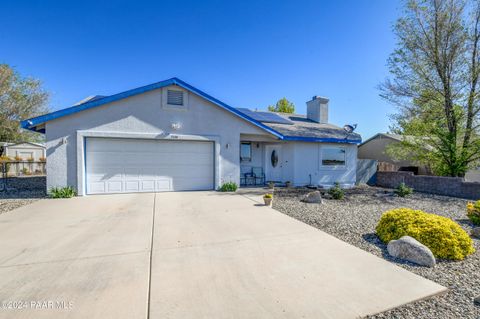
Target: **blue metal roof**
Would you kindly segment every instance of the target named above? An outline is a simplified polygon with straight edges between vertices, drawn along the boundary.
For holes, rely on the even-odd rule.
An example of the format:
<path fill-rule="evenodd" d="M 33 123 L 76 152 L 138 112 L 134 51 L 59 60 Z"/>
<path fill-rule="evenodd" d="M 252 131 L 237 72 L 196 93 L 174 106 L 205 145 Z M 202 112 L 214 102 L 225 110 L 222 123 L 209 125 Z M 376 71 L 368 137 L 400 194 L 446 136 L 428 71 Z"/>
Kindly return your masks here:
<path fill-rule="evenodd" d="M 97 97 L 84 103 L 60 110 L 36 117 L 21 121 L 20 124 L 22 128 L 41 133 L 45 133 L 45 128 L 36 128 L 49 121 L 73 114 L 109 103 L 157 89 L 172 85 L 176 85 L 196 94 L 218 106 L 275 136 L 281 140 L 313 142 L 342 143 L 350 143 L 357 144 L 362 141 L 355 140 L 332 138 L 327 138 L 305 137 L 283 135 L 276 130 L 264 124 L 259 120 L 254 118 L 247 112 L 243 112 L 239 109 L 234 108 L 181 80 L 175 77 L 170 79 L 133 89 L 109 96 L 101 97 Z"/>

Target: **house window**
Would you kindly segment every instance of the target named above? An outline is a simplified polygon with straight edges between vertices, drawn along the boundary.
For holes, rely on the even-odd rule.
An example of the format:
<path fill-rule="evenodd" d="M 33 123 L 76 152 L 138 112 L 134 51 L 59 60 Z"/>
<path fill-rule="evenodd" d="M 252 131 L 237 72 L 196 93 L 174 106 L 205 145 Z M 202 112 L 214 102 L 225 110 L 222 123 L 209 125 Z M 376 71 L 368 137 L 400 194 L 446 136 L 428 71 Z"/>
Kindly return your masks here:
<path fill-rule="evenodd" d="M 251 161 L 251 143 L 249 142 L 242 142 L 240 148 L 240 157 L 241 161 Z"/>
<path fill-rule="evenodd" d="M 322 147 L 321 149 L 321 153 L 322 165 L 325 166 L 344 166 L 346 162 L 346 152 L 345 148 L 341 147 Z"/>
<path fill-rule="evenodd" d="M 167 90 L 167 104 L 170 105 L 178 106 L 182 106 L 184 105 L 183 92 L 184 91 L 172 90 Z"/>

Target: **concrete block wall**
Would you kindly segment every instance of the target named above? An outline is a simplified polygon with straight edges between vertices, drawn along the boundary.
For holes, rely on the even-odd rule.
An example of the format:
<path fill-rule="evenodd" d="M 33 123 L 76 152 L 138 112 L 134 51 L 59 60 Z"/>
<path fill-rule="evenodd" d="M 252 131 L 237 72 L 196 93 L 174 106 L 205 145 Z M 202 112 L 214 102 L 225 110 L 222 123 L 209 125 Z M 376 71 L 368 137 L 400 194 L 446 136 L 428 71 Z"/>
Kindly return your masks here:
<path fill-rule="evenodd" d="M 480 200 L 480 183 L 474 182 L 466 182 L 463 178 L 455 177 L 429 176 L 419 175 L 415 175 L 411 172 L 386 172 L 378 171 L 377 176 L 376 185 L 381 187 L 394 188 L 403 182 L 408 186 L 414 188 L 415 191 L 463 198 L 475 200 Z"/>

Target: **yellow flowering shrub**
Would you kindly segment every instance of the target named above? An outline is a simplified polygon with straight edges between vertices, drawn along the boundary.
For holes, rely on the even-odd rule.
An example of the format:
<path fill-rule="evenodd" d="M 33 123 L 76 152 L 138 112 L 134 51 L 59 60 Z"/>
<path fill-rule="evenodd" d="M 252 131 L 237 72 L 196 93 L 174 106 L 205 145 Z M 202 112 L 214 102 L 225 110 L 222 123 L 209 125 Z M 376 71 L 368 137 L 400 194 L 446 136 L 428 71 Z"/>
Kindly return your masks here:
<path fill-rule="evenodd" d="M 480 225 L 480 200 L 479 200 L 474 203 L 471 202 L 467 203 L 467 215 L 470 220 L 476 225 Z"/>
<path fill-rule="evenodd" d="M 421 243 L 428 247 L 437 258 L 456 260 L 461 260 L 474 252 L 473 242 L 467 233 L 456 223 L 451 219 L 419 210 L 415 210 L 408 208 L 399 208 L 384 212 L 376 228 L 377 235 L 385 243 L 395 240 L 407 235 L 414 238 Z"/>

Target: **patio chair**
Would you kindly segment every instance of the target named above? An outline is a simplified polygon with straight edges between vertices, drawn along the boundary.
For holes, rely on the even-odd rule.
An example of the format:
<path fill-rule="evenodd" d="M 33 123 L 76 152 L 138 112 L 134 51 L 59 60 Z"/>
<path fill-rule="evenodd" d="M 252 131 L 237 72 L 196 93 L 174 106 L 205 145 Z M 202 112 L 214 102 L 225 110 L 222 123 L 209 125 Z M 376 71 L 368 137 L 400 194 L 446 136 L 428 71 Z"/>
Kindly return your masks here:
<path fill-rule="evenodd" d="M 254 184 L 257 185 L 264 185 L 265 183 L 265 175 L 262 167 L 254 167 L 252 168 L 252 172 L 254 179 Z"/>
<path fill-rule="evenodd" d="M 252 177 L 252 174 L 251 167 L 245 166 L 241 166 L 240 169 L 240 185 L 243 186 L 244 186 L 248 185 L 249 179 L 253 178 Z"/>

